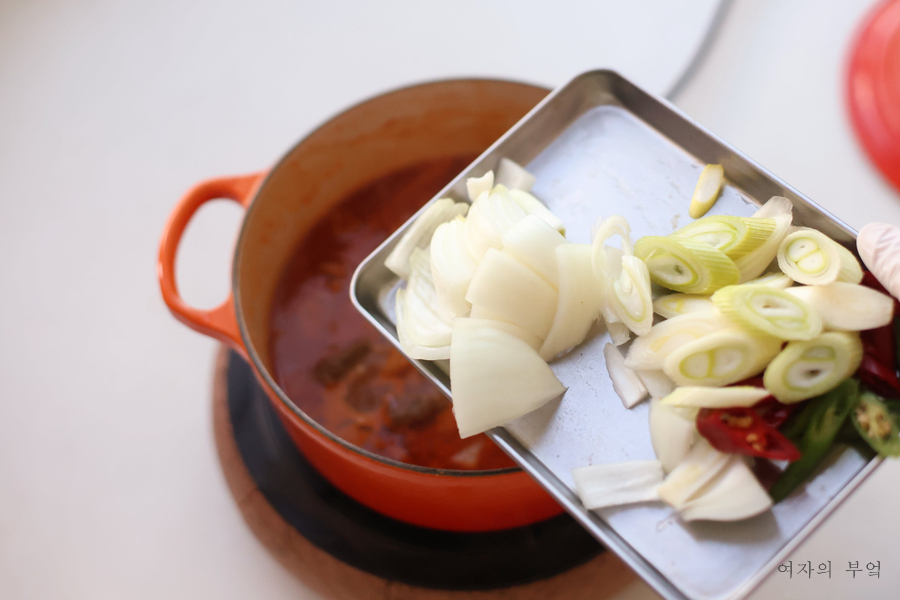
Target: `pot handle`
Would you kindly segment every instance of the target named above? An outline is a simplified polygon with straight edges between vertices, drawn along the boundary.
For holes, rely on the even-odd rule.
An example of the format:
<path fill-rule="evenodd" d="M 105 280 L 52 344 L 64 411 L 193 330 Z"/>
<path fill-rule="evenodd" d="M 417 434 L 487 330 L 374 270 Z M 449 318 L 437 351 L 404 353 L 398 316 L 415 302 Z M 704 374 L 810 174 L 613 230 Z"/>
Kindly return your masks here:
<path fill-rule="evenodd" d="M 252 200 L 256 189 L 268 172 L 263 171 L 241 176 L 216 178 L 203 181 L 191 188 L 181 199 L 171 214 L 163 230 L 158 257 L 158 277 L 163 298 L 171 313 L 180 321 L 194 330 L 222 341 L 246 357 L 246 352 L 239 330 L 232 293 L 217 307 L 205 311 L 188 305 L 179 294 L 175 274 L 175 261 L 179 245 L 186 226 L 199 208 L 207 202 L 218 199 L 232 200 L 247 208 Z"/>

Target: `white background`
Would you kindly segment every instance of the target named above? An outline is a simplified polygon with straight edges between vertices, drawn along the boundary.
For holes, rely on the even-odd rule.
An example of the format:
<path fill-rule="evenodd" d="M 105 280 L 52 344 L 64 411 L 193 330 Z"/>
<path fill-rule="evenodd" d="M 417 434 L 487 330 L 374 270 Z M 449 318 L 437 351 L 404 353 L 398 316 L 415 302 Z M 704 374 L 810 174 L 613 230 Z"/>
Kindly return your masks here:
<path fill-rule="evenodd" d="M 426 79 L 471 75 L 506 77 L 554 86 L 588 68 L 613 67 L 659 94 L 668 89 L 697 46 L 716 4 L 715 0 L 615 2 L 255 2 L 169 1 L 147 2 L 6 0 L 0 4 L 0 383 L 0 596 L 7 598 L 314 598 L 275 562 L 247 530 L 223 482 L 213 448 L 209 409 L 211 363 L 215 345 L 173 321 L 162 304 L 155 282 L 156 245 L 165 218 L 182 192 L 200 178 L 263 169 L 312 127 L 343 107 L 389 88 Z M 900 224 L 900 200 L 866 162 L 850 132 L 843 100 L 844 66 L 850 35 L 867 6 L 859 0 L 736 0 L 710 54 L 677 102 L 688 114 L 857 228 L 872 219 Z M 888 464 L 793 556 L 795 561 L 833 561 L 833 579 L 791 580 L 776 573 L 755 598 L 886 598 L 900 586 L 900 554 L 894 505 L 900 491 L 897 464 Z M 241 212 L 222 202 L 203 209 L 188 233 L 178 271 L 185 296 L 200 306 L 213 306 L 227 293 L 229 253 Z M 883 577 L 849 579 L 847 560 L 881 560 Z M 617 598 L 653 598 L 639 582 Z"/>

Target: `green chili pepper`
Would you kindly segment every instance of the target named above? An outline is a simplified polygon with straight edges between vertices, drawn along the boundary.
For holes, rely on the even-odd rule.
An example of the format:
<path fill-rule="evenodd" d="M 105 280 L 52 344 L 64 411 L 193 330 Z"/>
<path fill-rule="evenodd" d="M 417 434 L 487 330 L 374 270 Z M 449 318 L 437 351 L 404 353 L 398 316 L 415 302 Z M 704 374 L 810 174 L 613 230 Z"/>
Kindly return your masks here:
<path fill-rule="evenodd" d="M 843 443 L 852 444 L 855 442 L 861 442 L 863 441 L 859 432 L 852 421 L 852 419 L 847 419 L 843 424 L 835 437 L 834 442 L 837 443 Z M 864 441 L 862 445 L 866 445 Z"/>
<path fill-rule="evenodd" d="M 805 419 L 808 424 L 798 444 L 802 457 L 789 465 L 772 487 L 769 492 L 774 502 L 778 502 L 786 497 L 815 471 L 828 454 L 840 429 L 857 404 L 859 396 L 859 385 L 856 380 L 848 379 L 834 389 L 812 400 L 802 411 L 811 413 Z"/>
<path fill-rule="evenodd" d="M 867 390 L 861 394 L 857 405 L 852 414 L 852 420 L 853 424 L 865 441 L 879 454 L 883 456 L 900 456 L 900 432 L 897 422 L 882 399 L 872 392 Z"/>
<path fill-rule="evenodd" d="M 810 420 L 814 411 L 810 409 L 814 401 L 811 400 L 806 402 L 803 408 L 794 412 L 780 429 L 781 433 L 796 444 L 802 438 L 809 426 Z"/>

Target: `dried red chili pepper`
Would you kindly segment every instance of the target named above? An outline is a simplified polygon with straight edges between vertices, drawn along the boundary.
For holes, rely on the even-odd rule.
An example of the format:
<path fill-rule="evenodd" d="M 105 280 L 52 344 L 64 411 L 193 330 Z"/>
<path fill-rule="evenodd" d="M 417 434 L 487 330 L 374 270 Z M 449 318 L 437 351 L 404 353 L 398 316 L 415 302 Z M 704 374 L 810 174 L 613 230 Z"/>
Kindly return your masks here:
<path fill-rule="evenodd" d="M 760 416 L 765 423 L 776 429 L 780 427 L 797 408 L 799 404 L 784 404 L 775 399 L 774 396 L 769 395 L 752 406 L 753 410 Z M 765 388 L 764 382 L 762 376 L 754 376 L 733 384 L 735 386 L 748 386 L 761 388 Z"/>
<path fill-rule="evenodd" d="M 893 324 L 892 323 L 885 326 L 860 332 L 860 338 L 863 345 L 864 353 L 875 358 L 884 365 L 895 365 L 895 340 Z"/>
<path fill-rule="evenodd" d="M 866 387 L 882 397 L 889 398 L 900 398 L 900 383 L 894 370 L 886 366 L 879 360 L 875 357 L 869 354 L 864 354 L 863 358 L 857 373 L 857 377 Z"/>
<path fill-rule="evenodd" d="M 800 452 L 791 442 L 773 427 L 767 424 L 753 408 L 743 407 L 724 409 L 700 409 L 696 420 L 698 431 L 714 448 L 727 453 L 740 454 L 778 460 L 794 461 L 800 458 Z"/>

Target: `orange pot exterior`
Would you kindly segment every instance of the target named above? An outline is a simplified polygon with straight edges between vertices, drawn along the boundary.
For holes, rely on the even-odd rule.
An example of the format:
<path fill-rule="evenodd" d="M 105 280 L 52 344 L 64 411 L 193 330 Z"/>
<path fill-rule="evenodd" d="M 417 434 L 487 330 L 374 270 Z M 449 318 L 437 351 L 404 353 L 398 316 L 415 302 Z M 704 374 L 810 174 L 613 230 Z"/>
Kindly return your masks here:
<path fill-rule="evenodd" d="M 522 470 L 479 472 L 443 471 L 408 466 L 379 457 L 344 442 L 313 421 L 285 396 L 266 369 L 266 308 L 270 299 L 262 290 L 271 287 L 272 273 L 258 275 L 265 267 L 268 272 L 288 257 L 290 244 L 275 242 L 293 217 L 302 236 L 305 221 L 313 221 L 333 200 L 317 186 L 310 187 L 313 200 L 293 207 L 292 185 L 310 185 L 302 167 L 331 150 L 340 156 L 332 174 L 348 167 L 362 178 L 378 171 L 379 164 L 353 163 L 351 148 L 365 146 L 368 157 L 379 155 L 371 149 L 382 150 L 381 137 L 395 136 L 404 149 L 416 145 L 409 137 L 421 137 L 423 150 L 431 136 L 452 146 L 454 137 L 459 137 L 458 148 L 465 149 L 467 137 L 488 136 L 471 142 L 479 152 L 523 115 L 547 91 L 510 82 L 459 80 L 414 86 L 375 98 L 337 116 L 298 145 L 272 171 L 205 181 L 191 189 L 175 208 L 164 230 L 160 246 L 158 273 L 163 298 L 174 316 L 191 328 L 226 343 L 248 359 L 291 438 L 310 463 L 335 486 L 354 499 L 380 513 L 414 525 L 452 531 L 491 531 L 526 525 L 561 513 L 559 505 Z M 235 283 L 232 296 L 215 309 L 201 310 L 188 306 L 179 296 L 174 271 L 177 249 L 185 227 L 200 206 L 219 197 L 235 201 L 248 208 L 235 256 Z M 422 111 L 420 124 L 412 123 L 406 132 L 396 124 L 413 110 Z M 477 116 L 463 119 L 468 113 L 454 114 L 454 102 L 465 104 Z M 308 167 L 323 177 L 329 177 L 320 164 Z M 368 131 L 371 122 L 383 121 L 383 130 Z M 483 131 L 486 118 L 499 132 Z M 437 127 L 430 135 L 425 131 L 431 126 Z M 324 138 L 331 146 L 319 146 Z M 362 131 L 356 138 L 347 133 Z M 415 151 L 407 160 L 416 159 Z"/>

